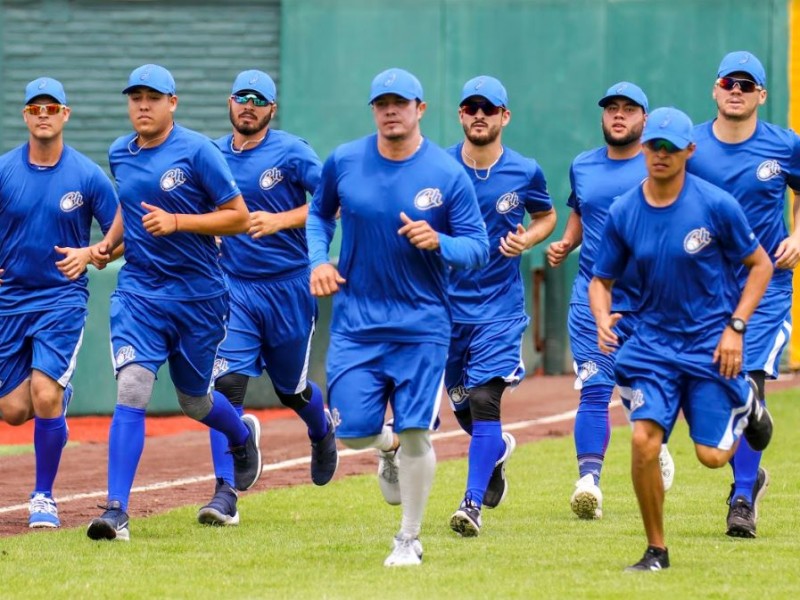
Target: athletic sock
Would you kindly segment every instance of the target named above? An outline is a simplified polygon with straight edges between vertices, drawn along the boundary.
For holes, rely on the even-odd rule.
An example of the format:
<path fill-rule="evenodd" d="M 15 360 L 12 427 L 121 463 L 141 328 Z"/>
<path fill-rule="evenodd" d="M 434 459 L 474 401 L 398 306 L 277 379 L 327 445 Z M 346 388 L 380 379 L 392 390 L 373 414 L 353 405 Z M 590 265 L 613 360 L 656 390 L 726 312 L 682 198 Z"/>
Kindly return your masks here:
<path fill-rule="evenodd" d="M 328 432 L 329 425 L 324 410 L 325 410 L 322 391 L 314 382 L 309 381 L 308 384 L 311 389 L 311 397 L 307 404 L 302 408 L 295 411 L 308 427 L 308 436 L 312 442 L 317 442 L 323 439 Z"/>
<path fill-rule="evenodd" d="M 752 449 L 743 436 L 739 445 L 730 462 L 734 473 L 734 487 L 733 498 L 740 496 L 744 496 L 751 505 L 753 501 L 753 487 L 756 481 L 761 459 L 762 452 L 758 452 Z"/>
<path fill-rule="evenodd" d="M 493 421 L 473 420 L 473 430 L 469 450 L 467 487 L 465 497 L 471 500 L 480 507 L 497 460 L 505 452 L 505 443 L 502 437 L 502 430 L 500 421 Z"/>
<path fill-rule="evenodd" d="M 595 484 L 599 484 L 605 454 L 610 436 L 610 429 L 608 407 L 613 390 L 613 386 L 597 385 L 581 389 L 581 397 L 574 428 L 574 437 L 580 478 L 592 473 Z"/>
<path fill-rule="evenodd" d="M 399 479 L 402 509 L 402 516 L 400 534 L 412 537 L 418 537 L 420 531 L 423 516 L 434 478 L 436 465 L 436 459 L 434 450 L 431 446 L 427 452 L 419 456 L 409 456 L 404 451 L 399 472 Z"/>
<path fill-rule="evenodd" d="M 35 470 L 36 474 L 35 492 L 40 492 L 51 495 L 58 469 L 66 436 L 66 423 L 63 414 L 55 418 L 41 418 L 36 416 L 34 420 L 34 444 L 36 464 Z"/>
<path fill-rule="evenodd" d="M 225 395 L 215 389 L 212 393 L 212 406 L 210 411 L 200 422 L 224 434 L 228 441 L 230 447 L 236 447 L 244 445 L 250 433 L 248 428 L 244 424 L 240 416 Z"/>
<path fill-rule="evenodd" d="M 145 409 L 135 408 L 118 404 L 115 409 L 110 428 L 109 439 L 108 490 L 108 501 L 120 501 L 123 512 L 127 510 L 130 492 L 144 446 L 145 434 Z"/>
<path fill-rule="evenodd" d="M 218 478 L 223 479 L 229 486 L 234 487 L 234 469 L 232 456 L 229 452 L 229 443 L 227 437 L 222 433 L 210 427 L 209 432 L 211 452 L 215 475 Z M 241 405 L 233 405 L 234 409 L 240 417 L 244 412 L 244 407 Z"/>

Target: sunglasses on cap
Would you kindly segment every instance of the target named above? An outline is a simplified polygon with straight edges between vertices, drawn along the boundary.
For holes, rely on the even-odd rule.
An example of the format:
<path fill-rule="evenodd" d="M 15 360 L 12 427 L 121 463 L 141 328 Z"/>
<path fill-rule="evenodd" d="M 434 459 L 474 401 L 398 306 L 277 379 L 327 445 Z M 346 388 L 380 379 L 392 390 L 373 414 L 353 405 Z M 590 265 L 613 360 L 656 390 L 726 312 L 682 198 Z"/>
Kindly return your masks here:
<path fill-rule="evenodd" d="M 467 101 L 460 105 L 461 109 L 469 116 L 475 116 L 479 110 L 482 110 L 485 116 L 494 116 L 503 110 L 503 107 L 494 105 L 487 101 Z"/>
<path fill-rule="evenodd" d="M 47 104 L 43 105 L 37 104 L 29 104 L 24 107 L 24 112 L 33 116 L 38 116 L 44 114 L 51 116 L 59 114 L 64 107 L 64 105 L 58 104 Z"/>
<path fill-rule="evenodd" d="M 719 87 L 725 90 L 730 91 L 734 89 L 737 84 L 742 93 L 751 93 L 757 90 L 763 89 L 762 87 L 751 80 L 731 77 L 719 77 L 716 82 Z"/>
<path fill-rule="evenodd" d="M 235 94 L 231 95 L 231 99 L 237 104 L 243 105 L 249 103 L 247 102 L 252 101 L 254 106 L 259 107 L 263 107 L 267 106 L 271 104 L 271 102 L 255 94 L 249 93 L 250 94 L 241 95 Z"/>
<path fill-rule="evenodd" d="M 670 154 L 680 152 L 682 149 L 666 139 L 658 138 L 644 142 L 644 146 L 654 152 L 658 152 L 663 150 Z"/>

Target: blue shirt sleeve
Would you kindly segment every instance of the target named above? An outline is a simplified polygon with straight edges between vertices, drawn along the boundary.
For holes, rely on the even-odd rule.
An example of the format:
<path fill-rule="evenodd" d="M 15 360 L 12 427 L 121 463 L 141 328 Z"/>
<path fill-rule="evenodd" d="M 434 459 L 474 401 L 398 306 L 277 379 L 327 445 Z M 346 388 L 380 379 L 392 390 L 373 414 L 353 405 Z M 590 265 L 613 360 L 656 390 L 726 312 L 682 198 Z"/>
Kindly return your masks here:
<path fill-rule="evenodd" d="M 790 171 L 787 175 L 787 183 L 792 190 L 800 191 L 800 137 L 795 132 L 791 132 L 792 139 L 793 143 L 792 152 L 790 160 Z"/>
<path fill-rule="evenodd" d="M 574 212 L 580 216 L 581 214 L 581 210 L 580 203 L 575 190 L 574 164 L 570 166 L 569 174 L 570 186 L 570 193 L 569 197 L 567 201 L 567 206 L 573 209 Z"/>
<path fill-rule="evenodd" d="M 615 280 L 620 278 L 625 271 L 630 254 L 630 250 L 619 231 L 614 218 L 614 213 L 610 212 L 607 218 L 603 233 L 603 242 L 600 246 L 596 261 L 593 270 L 593 275 L 600 278 Z"/>
<path fill-rule="evenodd" d="M 529 214 L 548 211 L 552 209 L 552 200 L 548 192 L 546 180 L 543 172 L 539 165 L 534 163 L 535 169 L 533 175 L 525 192 L 525 196 L 524 200 L 526 209 Z"/>
<path fill-rule="evenodd" d="M 114 187 L 109 179 L 99 166 L 97 166 L 92 179 L 92 212 L 100 227 L 103 233 L 106 234 L 110 227 L 116 214 L 119 201 Z"/>
<path fill-rule="evenodd" d="M 443 259 L 449 264 L 455 267 L 464 269 L 479 268 L 485 265 L 489 259 L 489 245 L 485 223 L 481 215 L 473 186 L 463 169 L 459 169 L 458 176 L 454 185 L 448 205 L 448 221 L 451 235 L 439 233 L 440 252 Z"/>
<path fill-rule="evenodd" d="M 194 167 L 197 171 L 198 177 L 203 187 L 216 206 L 220 206 L 232 200 L 241 193 L 234 179 L 230 169 L 219 147 L 210 140 L 199 145 L 194 160 Z"/>
<path fill-rule="evenodd" d="M 304 140 L 298 139 L 294 145 L 293 152 L 293 156 L 290 162 L 296 180 L 302 185 L 306 192 L 313 195 L 320 181 L 322 164 L 319 158 L 309 144 Z"/>
<path fill-rule="evenodd" d="M 751 228 L 740 204 L 732 197 L 724 198 L 723 196 L 714 214 L 719 223 L 719 229 L 722 233 L 719 240 L 720 247 L 727 258 L 732 262 L 737 264 L 757 250 L 759 242 Z"/>
<path fill-rule="evenodd" d="M 322 168 L 319 182 L 312 198 L 307 219 L 306 231 L 311 270 L 318 266 L 329 262 L 329 249 L 336 227 L 336 215 L 340 205 L 338 190 L 338 179 L 334 152 L 325 162 Z"/>

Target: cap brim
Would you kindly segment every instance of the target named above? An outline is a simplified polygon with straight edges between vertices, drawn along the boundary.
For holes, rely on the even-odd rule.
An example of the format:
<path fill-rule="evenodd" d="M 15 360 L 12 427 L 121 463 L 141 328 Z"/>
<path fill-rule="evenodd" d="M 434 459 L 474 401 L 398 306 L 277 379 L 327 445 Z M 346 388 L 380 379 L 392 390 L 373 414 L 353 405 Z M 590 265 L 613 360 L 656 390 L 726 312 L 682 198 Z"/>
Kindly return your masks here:
<path fill-rule="evenodd" d="M 490 95 L 479 93 L 470 93 L 470 94 L 463 96 L 460 101 L 460 105 L 470 98 L 482 98 L 486 100 L 495 106 L 504 107 L 505 109 L 506 103 L 502 99 L 496 96 L 489 94 Z"/>
<path fill-rule="evenodd" d="M 642 143 L 657 139 L 664 139 L 670 142 L 680 149 L 683 150 L 687 148 L 692 142 L 692 140 L 679 135 L 668 132 L 657 132 L 650 135 L 644 134 L 641 139 Z"/>
<path fill-rule="evenodd" d="M 164 90 L 154 86 L 141 83 L 137 83 L 137 84 L 126 87 L 121 93 L 126 95 L 138 88 L 147 88 L 155 91 L 159 93 L 168 95 L 172 95 L 172 92 Z"/>
<path fill-rule="evenodd" d="M 598 101 L 598 106 L 605 107 L 608 103 L 614 99 L 619 98 L 625 99 L 630 101 L 644 109 L 644 105 L 637 99 L 627 95 L 623 94 L 614 94 L 605 96 Z"/>
<path fill-rule="evenodd" d="M 382 96 L 389 95 L 395 95 L 403 98 L 409 100 L 413 100 L 417 99 L 417 95 L 412 92 L 403 91 L 399 90 L 386 90 L 374 95 L 371 97 L 368 103 L 371 104 L 377 99 Z"/>

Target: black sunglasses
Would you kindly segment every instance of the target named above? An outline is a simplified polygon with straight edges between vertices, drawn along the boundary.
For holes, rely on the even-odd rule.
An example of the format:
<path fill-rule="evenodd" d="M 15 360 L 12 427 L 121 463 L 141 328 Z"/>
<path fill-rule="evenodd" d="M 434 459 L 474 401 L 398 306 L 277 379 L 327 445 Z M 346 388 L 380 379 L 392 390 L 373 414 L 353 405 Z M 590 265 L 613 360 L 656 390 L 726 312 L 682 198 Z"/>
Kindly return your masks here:
<path fill-rule="evenodd" d="M 650 151 L 657 152 L 663 150 L 670 154 L 676 153 L 681 151 L 681 148 L 680 148 L 668 140 L 661 138 L 656 138 L 643 143 Z"/>
<path fill-rule="evenodd" d="M 483 111 L 484 115 L 489 116 L 494 116 L 503 110 L 503 106 L 497 106 L 487 101 L 469 101 L 461 104 L 461 108 L 468 116 L 475 116 L 479 109 Z"/>
<path fill-rule="evenodd" d="M 720 77 L 716 82 L 718 86 L 727 91 L 732 91 L 737 84 L 742 93 L 751 93 L 757 90 L 761 90 L 763 88 L 752 80 L 729 77 Z"/>
<path fill-rule="evenodd" d="M 236 103 L 242 105 L 246 104 L 251 100 L 256 107 L 264 107 L 269 105 L 272 103 L 267 100 L 255 94 L 249 93 L 250 94 L 240 95 L 235 94 L 231 95 L 231 99 Z"/>

